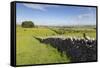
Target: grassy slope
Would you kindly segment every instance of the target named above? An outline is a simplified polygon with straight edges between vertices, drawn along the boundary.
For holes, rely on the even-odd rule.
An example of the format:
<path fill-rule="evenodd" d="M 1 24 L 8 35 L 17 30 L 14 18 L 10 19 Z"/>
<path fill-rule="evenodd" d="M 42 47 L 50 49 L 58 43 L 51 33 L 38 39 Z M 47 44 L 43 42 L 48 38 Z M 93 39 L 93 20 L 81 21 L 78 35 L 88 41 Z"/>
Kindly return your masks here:
<path fill-rule="evenodd" d="M 45 36 L 55 34 L 54 32 L 48 29 L 43 29 L 45 28 L 40 29 L 34 28 L 28 28 L 24 29 L 20 27 L 17 27 L 17 44 L 16 48 L 17 46 L 17 52 L 16 50 L 17 54 L 17 59 L 16 57 L 17 61 L 17 65 L 30 64 L 40 64 L 51 63 L 55 63 L 68 62 L 70 61 L 64 54 L 62 58 L 62 55 L 61 57 L 58 51 L 54 48 L 49 45 L 41 44 L 39 41 L 32 37 L 33 36 Z M 49 34 L 46 34 L 47 33 Z"/>
<path fill-rule="evenodd" d="M 62 58 L 62 55 L 61 57 L 58 51 L 54 48 L 49 45 L 43 44 L 41 43 L 32 36 L 40 36 L 44 37 L 46 36 L 59 35 L 55 33 L 57 32 L 55 32 L 49 29 L 41 27 L 37 28 L 22 28 L 19 26 L 17 26 L 17 44 L 16 48 L 17 46 L 17 52 L 16 50 L 17 54 L 17 59 L 16 57 L 17 61 L 17 65 L 30 64 L 38 64 L 53 63 L 57 63 L 66 62 L 70 62 L 70 61 L 64 54 Z M 82 37 L 83 33 L 86 33 L 88 36 L 93 37 L 95 38 L 96 36 L 95 30 L 91 29 L 93 30 L 82 29 L 78 29 L 77 31 L 73 31 L 77 29 L 72 30 L 74 29 L 70 29 L 69 32 L 67 29 L 64 35 L 63 33 L 64 36 L 69 36 L 74 37 L 74 36 L 78 37 Z M 78 30 L 80 32 L 77 32 Z"/>
<path fill-rule="evenodd" d="M 63 32 L 65 33 L 61 35 L 67 36 L 76 37 L 83 37 L 83 33 L 85 33 L 87 37 L 88 36 L 91 38 L 96 38 L 96 30 L 92 28 L 86 28 L 88 27 L 84 28 L 86 27 L 82 28 L 67 28 L 59 30 L 57 29 L 52 29 L 57 31 L 60 32 L 58 31 Z"/>

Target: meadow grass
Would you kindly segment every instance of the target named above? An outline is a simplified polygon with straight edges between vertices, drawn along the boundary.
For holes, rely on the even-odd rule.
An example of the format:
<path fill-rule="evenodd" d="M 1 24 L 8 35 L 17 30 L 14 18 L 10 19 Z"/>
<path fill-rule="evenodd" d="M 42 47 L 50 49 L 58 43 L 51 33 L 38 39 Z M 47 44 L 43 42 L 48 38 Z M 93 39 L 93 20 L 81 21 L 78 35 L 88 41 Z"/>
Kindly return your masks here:
<path fill-rule="evenodd" d="M 51 34 L 55 32 L 48 30 L 50 29 L 46 29 L 42 28 L 44 29 L 34 28 L 26 28 L 24 29 L 20 27 L 17 27 L 17 33 L 16 40 L 17 38 L 16 45 L 17 43 L 16 47 L 17 51 L 16 49 L 17 54 L 16 52 L 17 56 L 16 54 L 16 61 L 17 65 L 21 65 L 36 64 L 43 64 L 52 63 L 56 63 L 69 62 L 70 60 L 67 56 L 63 54 L 63 56 L 61 56 L 59 52 L 57 51 L 58 50 L 52 47 L 48 44 L 48 45 L 40 43 L 39 41 L 32 37 L 35 36 L 45 36 L 47 32 L 49 36 L 50 35 L 53 35 Z"/>
<path fill-rule="evenodd" d="M 59 37 L 59 34 L 58 34 L 52 30 L 48 28 L 43 27 L 33 28 L 23 28 L 19 26 L 17 26 L 16 29 L 16 61 L 17 65 L 21 65 L 36 64 L 40 64 L 55 63 L 59 63 L 70 62 L 69 56 L 68 58 L 64 53 L 62 57 L 59 52 L 58 52 L 56 48 L 51 47 L 49 44 L 45 44 L 41 43 L 36 39 L 35 40 L 34 36 L 38 37 L 39 35 L 39 37 L 54 36 L 58 35 Z M 93 38 L 96 38 L 96 31 L 92 29 L 86 29 L 82 30 L 84 29 L 80 30 L 82 29 L 75 30 L 77 29 L 73 29 L 67 30 L 67 29 L 63 32 L 66 32 L 62 35 L 65 36 L 69 36 L 74 37 L 74 36 L 78 37 L 82 37 L 83 35 L 83 33 L 85 33 L 89 36 Z M 55 29 L 58 31 L 60 30 Z"/>

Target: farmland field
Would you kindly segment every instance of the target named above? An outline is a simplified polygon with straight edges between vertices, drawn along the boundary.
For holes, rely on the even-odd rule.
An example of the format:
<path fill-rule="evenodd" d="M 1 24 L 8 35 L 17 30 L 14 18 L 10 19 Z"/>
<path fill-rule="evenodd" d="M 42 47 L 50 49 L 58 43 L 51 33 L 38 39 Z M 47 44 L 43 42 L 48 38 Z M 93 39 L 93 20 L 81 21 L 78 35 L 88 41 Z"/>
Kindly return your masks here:
<path fill-rule="evenodd" d="M 23 28 L 19 25 L 17 25 L 16 28 L 16 59 L 17 65 L 21 65 L 34 64 L 40 64 L 55 63 L 66 63 L 70 62 L 70 57 L 69 57 L 63 53 L 63 55 L 61 56 L 57 49 L 52 47 L 52 46 L 49 45 L 51 44 L 47 44 L 41 43 L 36 39 L 33 37 L 42 37 L 46 38 L 44 37 L 57 36 L 70 37 L 83 38 L 83 33 L 87 33 L 85 34 L 91 38 L 97 39 L 96 38 L 96 29 L 93 28 L 95 27 L 85 27 L 85 26 L 81 28 L 82 27 L 70 27 L 72 28 L 67 27 L 61 28 L 63 27 L 39 27 L 27 28 Z"/>

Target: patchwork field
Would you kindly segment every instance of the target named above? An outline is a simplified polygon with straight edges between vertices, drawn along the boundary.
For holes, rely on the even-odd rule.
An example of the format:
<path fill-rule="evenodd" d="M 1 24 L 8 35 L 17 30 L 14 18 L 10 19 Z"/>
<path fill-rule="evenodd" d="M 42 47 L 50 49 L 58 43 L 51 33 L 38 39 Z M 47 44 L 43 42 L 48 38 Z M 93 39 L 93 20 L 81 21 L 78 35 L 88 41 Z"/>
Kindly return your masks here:
<path fill-rule="evenodd" d="M 54 49 L 51 45 L 50 47 L 50 44 L 45 44 L 40 42 L 35 38 L 33 37 L 44 37 L 42 38 L 53 36 L 60 37 L 58 36 L 67 37 L 65 38 L 69 37 L 80 38 L 84 38 L 83 35 L 85 32 L 86 36 L 87 36 L 91 38 L 92 39 L 96 39 L 96 29 L 93 27 L 73 27 L 69 28 L 68 26 L 68 28 L 54 27 L 42 27 L 26 28 L 22 28 L 22 27 L 17 25 L 16 28 L 16 50 L 17 48 L 16 53 L 16 59 L 17 65 L 35 64 L 40 64 L 55 63 L 67 63 L 71 61 L 69 56 L 65 55 L 66 54 L 61 55 L 55 47 Z"/>

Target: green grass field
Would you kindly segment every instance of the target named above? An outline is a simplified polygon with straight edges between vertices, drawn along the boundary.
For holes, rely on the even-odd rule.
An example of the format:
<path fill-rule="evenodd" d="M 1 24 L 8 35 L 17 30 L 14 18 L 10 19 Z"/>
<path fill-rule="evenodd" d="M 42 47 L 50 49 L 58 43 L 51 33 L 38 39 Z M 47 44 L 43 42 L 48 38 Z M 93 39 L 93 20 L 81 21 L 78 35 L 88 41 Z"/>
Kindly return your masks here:
<path fill-rule="evenodd" d="M 60 30 L 56 28 L 52 29 L 44 27 L 32 28 L 23 28 L 19 26 L 17 26 L 16 29 L 16 34 L 17 32 L 16 37 L 16 61 L 17 65 L 21 65 L 34 64 L 40 64 L 55 63 L 59 63 L 70 62 L 69 56 L 68 58 L 64 53 L 62 57 L 58 51 L 56 51 L 58 50 L 52 47 L 48 44 L 48 45 L 41 43 L 32 36 L 40 37 L 53 36 L 58 36 L 61 34 L 58 34 L 55 32 L 56 31 L 60 32 L 65 32 L 62 34 L 60 35 L 65 36 L 67 37 L 68 36 L 75 37 L 73 36 L 78 37 L 82 37 L 84 32 L 85 33 L 87 33 L 85 34 L 92 38 L 96 38 L 96 30 L 91 28 L 82 28 L 84 29 L 79 28 L 75 29 L 77 28 L 73 28 L 67 29 L 69 28 L 65 28 L 62 30 Z M 54 30 L 55 30 L 54 32 L 53 29 Z"/>

